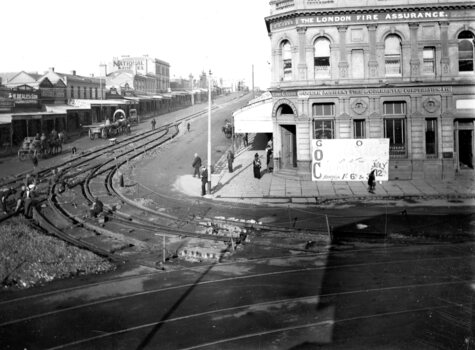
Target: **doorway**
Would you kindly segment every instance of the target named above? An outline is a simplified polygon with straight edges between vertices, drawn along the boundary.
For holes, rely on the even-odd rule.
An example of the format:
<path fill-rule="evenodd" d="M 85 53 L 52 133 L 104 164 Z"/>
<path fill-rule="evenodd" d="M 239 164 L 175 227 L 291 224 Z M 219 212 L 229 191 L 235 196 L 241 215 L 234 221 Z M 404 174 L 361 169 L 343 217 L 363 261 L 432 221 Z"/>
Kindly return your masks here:
<path fill-rule="evenodd" d="M 473 169 L 473 130 L 458 130 L 458 145 L 459 165 L 460 169 Z"/>
<path fill-rule="evenodd" d="M 280 125 L 281 129 L 282 145 L 282 168 L 293 168 L 297 167 L 296 141 L 296 125 Z"/>

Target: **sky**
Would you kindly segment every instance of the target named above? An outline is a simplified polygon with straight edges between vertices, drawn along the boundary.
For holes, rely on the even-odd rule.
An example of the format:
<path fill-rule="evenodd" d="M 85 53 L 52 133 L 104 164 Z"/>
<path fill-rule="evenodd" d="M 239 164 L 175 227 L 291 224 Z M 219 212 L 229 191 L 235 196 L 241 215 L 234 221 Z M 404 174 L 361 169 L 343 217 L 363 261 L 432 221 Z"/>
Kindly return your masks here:
<path fill-rule="evenodd" d="M 190 73 L 196 78 L 204 71 L 211 71 L 214 77 L 226 80 L 244 80 L 248 86 L 252 87 L 252 69 L 254 65 L 254 86 L 264 89 L 270 86 L 270 65 L 271 49 L 264 18 L 270 14 L 269 0 L 175 0 L 171 1 L 155 0 L 83 0 L 79 1 L 65 0 L 24 0 L 2 2 L 0 25 L 1 40 L 0 45 L 0 72 L 15 72 L 22 71 L 43 73 L 53 66 L 57 72 L 68 73 L 75 69 L 78 75 L 99 75 L 101 63 L 112 62 L 113 57 L 147 55 L 170 63 L 170 78 L 188 78 Z"/>

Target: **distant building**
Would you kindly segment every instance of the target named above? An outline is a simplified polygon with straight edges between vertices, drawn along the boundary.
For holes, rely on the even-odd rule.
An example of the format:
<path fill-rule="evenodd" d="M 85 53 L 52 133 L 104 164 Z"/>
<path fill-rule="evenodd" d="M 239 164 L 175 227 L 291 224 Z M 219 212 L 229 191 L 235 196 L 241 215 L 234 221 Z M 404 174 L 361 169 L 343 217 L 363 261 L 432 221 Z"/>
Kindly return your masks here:
<path fill-rule="evenodd" d="M 115 73 L 115 76 L 119 76 L 118 71 L 124 71 L 138 76 L 138 78 L 133 80 L 133 88 L 142 93 L 153 94 L 168 92 L 170 88 L 170 63 L 155 58 L 151 58 L 147 55 L 137 57 L 123 56 L 113 58 L 113 62 L 109 66 L 110 73 Z"/>

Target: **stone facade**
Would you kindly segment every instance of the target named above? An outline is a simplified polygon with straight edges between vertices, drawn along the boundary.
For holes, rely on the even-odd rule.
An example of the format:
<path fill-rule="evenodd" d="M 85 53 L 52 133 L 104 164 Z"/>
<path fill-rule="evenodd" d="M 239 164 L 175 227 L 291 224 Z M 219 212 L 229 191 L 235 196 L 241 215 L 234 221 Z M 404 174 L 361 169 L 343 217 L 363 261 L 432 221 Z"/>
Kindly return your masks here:
<path fill-rule="evenodd" d="M 451 178 L 459 171 L 473 169 L 475 117 L 475 71 L 474 67 L 475 5 L 472 1 L 422 1 L 416 5 L 404 0 L 389 0 L 385 2 L 369 0 L 354 8 L 354 1 L 279 0 L 270 2 L 271 15 L 265 19 L 272 47 L 272 78 L 270 91 L 273 97 L 274 153 L 276 168 L 296 168 L 302 172 L 310 172 L 312 162 L 311 141 L 320 138 L 390 138 L 390 179 L 408 179 L 438 177 Z"/>

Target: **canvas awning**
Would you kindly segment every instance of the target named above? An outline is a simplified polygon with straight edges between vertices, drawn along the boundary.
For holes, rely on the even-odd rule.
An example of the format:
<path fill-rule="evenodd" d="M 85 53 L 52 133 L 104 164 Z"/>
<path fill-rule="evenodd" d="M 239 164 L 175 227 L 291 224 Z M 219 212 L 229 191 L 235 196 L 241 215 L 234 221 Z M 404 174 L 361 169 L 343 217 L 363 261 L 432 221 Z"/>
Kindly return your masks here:
<path fill-rule="evenodd" d="M 240 109 L 233 113 L 234 121 L 234 127 L 235 133 L 273 133 L 272 112 L 273 105 L 272 100 L 268 100 L 258 103 L 252 104 Z"/>
<path fill-rule="evenodd" d="M 47 112 L 62 113 L 66 114 L 68 110 L 76 111 L 81 110 L 87 111 L 90 110 L 90 107 L 85 106 L 81 106 L 61 105 L 45 105 L 46 110 Z"/>
<path fill-rule="evenodd" d="M 12 114 L 0 114 L 0 125 L 6 125 L 11 124 L 12 120 Z"/>

